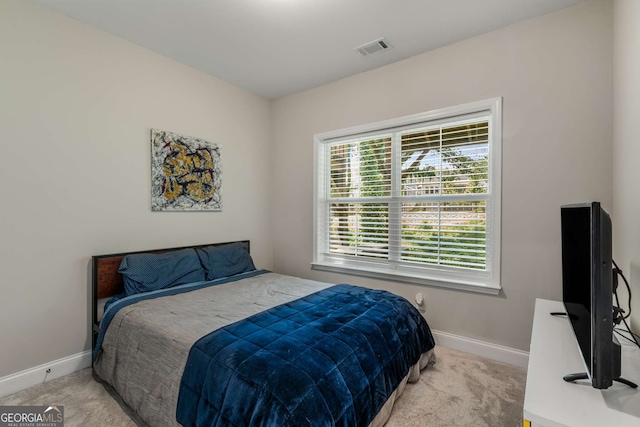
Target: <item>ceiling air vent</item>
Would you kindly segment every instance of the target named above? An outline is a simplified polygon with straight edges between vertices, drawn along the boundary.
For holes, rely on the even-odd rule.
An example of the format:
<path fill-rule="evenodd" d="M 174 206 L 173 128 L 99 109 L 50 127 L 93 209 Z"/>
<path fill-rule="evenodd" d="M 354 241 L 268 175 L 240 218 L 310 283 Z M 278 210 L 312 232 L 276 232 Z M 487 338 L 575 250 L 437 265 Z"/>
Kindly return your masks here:
<path fill-rule="evenodd" d="M 392 47 L 389 43 L 384 37 L 379 39 L 365 44 L 354 49 L 362 56 L 367 56 L 372 54 L 381 52 L 389 49 Z"/>

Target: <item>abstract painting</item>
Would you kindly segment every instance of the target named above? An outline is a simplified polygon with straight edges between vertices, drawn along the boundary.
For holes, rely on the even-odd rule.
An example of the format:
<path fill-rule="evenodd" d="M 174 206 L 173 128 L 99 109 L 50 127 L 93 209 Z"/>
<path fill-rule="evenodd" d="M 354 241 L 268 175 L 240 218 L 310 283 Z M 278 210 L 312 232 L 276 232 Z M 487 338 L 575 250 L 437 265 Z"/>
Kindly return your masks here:
<path fill-rule="evenodd" d="M 151 129 L 152 211 L 222 211 L 221 182 L 221 157 L 220 148 L 217 144 L 198 138 L 178 134 L 171 132 Z"/>

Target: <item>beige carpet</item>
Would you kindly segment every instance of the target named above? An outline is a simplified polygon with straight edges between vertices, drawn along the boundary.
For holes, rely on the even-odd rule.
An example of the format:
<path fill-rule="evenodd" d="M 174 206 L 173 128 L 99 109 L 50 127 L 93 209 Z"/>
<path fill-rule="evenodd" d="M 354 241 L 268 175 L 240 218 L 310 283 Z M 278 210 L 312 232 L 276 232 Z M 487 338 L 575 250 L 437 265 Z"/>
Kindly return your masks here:
<path fill-rule="evenodd" d="M 436 347 L 437 363 L 424 371 L 418 383 L 408 385 L 395 407 L 386 427 L 442 427 L 457 426 L 516 427 L 522 425 L 522 410 L 527 370 L 443 347 Z M 65 427 L 119 426 L 127 427 L 135 425 L 102 386 L 93 380 L 89 368 L 0 399 L 0 406 L 13 405 L 64 405 Z"/>
<path fill-rule="evenodd" d="M 432 427 L 468 426 L 481 427 L 521 427 L 526 377 L 526 369 L 438 346 L 436 349 L 437 363 L 423 371 L 420 379 L 417 383 L 408 385 L 405 391 L 396 404 L 386 427 Z"/>

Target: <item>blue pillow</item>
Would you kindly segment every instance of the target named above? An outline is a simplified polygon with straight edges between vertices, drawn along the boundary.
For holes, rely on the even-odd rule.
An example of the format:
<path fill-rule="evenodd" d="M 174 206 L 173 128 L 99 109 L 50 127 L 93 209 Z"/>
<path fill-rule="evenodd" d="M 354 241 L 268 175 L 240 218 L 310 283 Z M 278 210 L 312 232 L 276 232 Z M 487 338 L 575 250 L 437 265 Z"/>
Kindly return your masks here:
<path fill-rule="evenodd" d="M 192 249 L 184 249 L 158 254 L 147 253 L 127 255 L 123 258 L 118 271 L 123 275 L 124 286 L 127 296 L 139 293 L 168 288 L 182 284 L 203 281 L 205 280 L 205 274 L 196 251 Z"/>
<path fill-rule="evenodd" d="M 219 278 L 226 277 L 245 272 L 252 271 L 256 269 L 251 257 L 243 243 L 237 242 L 215 246 L 208 246 L 204 248 L 198 248 L 197 253 L 205 271 L 207 280 L 214 280 Z"/>

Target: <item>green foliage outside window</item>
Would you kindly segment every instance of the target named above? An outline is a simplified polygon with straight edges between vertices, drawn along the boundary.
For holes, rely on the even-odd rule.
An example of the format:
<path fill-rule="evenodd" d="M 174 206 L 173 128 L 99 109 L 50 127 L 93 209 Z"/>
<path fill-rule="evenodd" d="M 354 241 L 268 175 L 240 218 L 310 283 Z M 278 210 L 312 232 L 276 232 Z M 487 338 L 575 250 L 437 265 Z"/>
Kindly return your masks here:
<path fill-rule="evenodd" d="M 488 180 L 487 122 L 403 135 L 401 160 L 402 214 L 401 260 L 426 264 L 449 265 L 466 268 L 486 269 L 486 204 L 482 199 L 429 201 L 428 196 L 466 195 L 486 193 Z M 331 164 L 331 197 L 376 198 L 391 196 L 391 138 L 361 141 L 332 147 Z M 389 247 L 389 202 L 377 203 L 374 198 L 370 203 L 332 203 L 331 208 L 332 225 L 330 230 L 332 251 L 366 257 L 387 257 Z M 419 197 L 421 201 L 413 201 L 411 196 Z"/>

